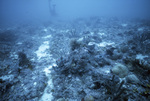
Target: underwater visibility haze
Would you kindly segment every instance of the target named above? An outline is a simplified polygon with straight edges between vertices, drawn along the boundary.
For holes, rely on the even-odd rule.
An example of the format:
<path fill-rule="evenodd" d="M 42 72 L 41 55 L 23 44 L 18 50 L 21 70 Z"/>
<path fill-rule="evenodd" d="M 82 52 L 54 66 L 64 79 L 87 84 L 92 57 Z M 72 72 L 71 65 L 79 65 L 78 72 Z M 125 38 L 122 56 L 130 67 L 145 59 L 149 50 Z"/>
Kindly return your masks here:
<path fill-rule="evenodd" d="M 0 101 L 150 101 L 150 0 L 0 0 Z"/>

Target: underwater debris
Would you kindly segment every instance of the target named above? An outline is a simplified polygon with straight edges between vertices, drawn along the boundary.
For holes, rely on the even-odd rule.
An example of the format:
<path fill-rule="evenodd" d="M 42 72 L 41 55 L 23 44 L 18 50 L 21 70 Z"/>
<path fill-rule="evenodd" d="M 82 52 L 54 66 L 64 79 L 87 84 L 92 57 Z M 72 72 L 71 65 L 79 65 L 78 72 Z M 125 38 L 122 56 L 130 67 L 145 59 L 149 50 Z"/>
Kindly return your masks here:
<path fill-rule="evenodd" d="M 148 84 L 143 84 L 141 85 L 144 89 L 144 91 L 140 92 L 140 96 L 141 95 L 145 97 L 149 100 L 150 100 L 150 85 Z"/>
<path fill-rule="evenodd" d="M 109 61 L 102 55 L 101 55 L 99 51 L 97 51 L 95 47 L 97 46 L 93 45 L 89 45 L 91 46 L 85 45 L 84 47 L 82 42 L 79 42 L 79 43 L 75 40 L 73 40 L 71 44 L 71 51 L 69 55 L 65 57 L 62 57 L 55 62 L 57 62 L 57 66 L 54 67 L 54 69 L 55 71 L 66 75 L 73 74 L 82 75 L 88 71 L 92 68 L 94 67 L 95 68 L 102 67 L 106 65 L 110 65 Z"/>
<path fill-rule="evenodd" d="M 25 53 L 21 52 L 18 53 L 19 63 L 19 67 L 20 65 L 19 71 L 21 71 L 21 66 L 23 68 L 27 68 L 31 70 L 33 69 L 33 67 L 30 60 L 28 59 Z"/>
<path fill-rule="evenodd" d="M 150 43 L 150 32 L 148 31 L 146 31 L 142 33 L 134 33 L 134 36 L 133 34 L 132 38 L 129 39 L 127 43 L 130 50 L 131 51 L 138 54 L 149 54 L 150 48 L 149 49 Z"/>
<path fill-rule="evenodd" d="M 73 50 L 80 48 L 82 43 L 76 40 L 77 39 L 72 39 L 70 42 L 71 51 L 75 51 Z"/>
<path fill-rule="evenodd" d="M 54 69 L 55 71 L 66 75 L 73 74 L 80 74 L 80 75 L 84 73 L 87 73 L 85 72 L 89 70 L 89 68 L 87 66 L 89 56 L 87 52 L 84 52 L 83 50 L 79 52 L 77 51 L 73 51 L 70 55 L 70 56 L 65 58 L 61 57 L 57 63 L 58 66 L 54 67 Z"/>
<path fill-rule="evenodd" d="M 127 91 L 127 88 L 123 87 L 123 86 L 125 82 L 126 81 L 121 81 L 121 83 L 120 83 L 116 81 L 115 80 L 115 75 L 113 75 L 112 80 L 108 81 L 107 82 L 105 86 L 106 86 L 107 92 L 106 91 L 107 97 L 105 99 L 111 98 L 110 99 L 110 101 L 123 101 L 121 100 L 125 101 L 123 100 L 128 100 L 128 98 L 130 94 L 129 94 L 125 91 Z"/>
<path fill-rule="evenodd" d="M 140 75 L 145 76 L 150 79 L 148 75 L 150 75 L 149 70 L 150 72 L 150 66 L 149 59 L 150 61 L 149 57 L 141 58 L 137 58 L 137 56 L 135 57 L 128 57 L 124 58 L 125 65 L 126 63 L 130 69 L 130 71 L 134 72 L 136 75 Z"/>
<path fill-rule="evenodd" d="M 9 43 L 1 43 L 0 41 L 0 60 L 3 60 L 8 59 L 11 51 L 12 45 Z"/>
<path fill-rule="evenodd" d="M 7 93 L 12 86 L 13 85 L 12 82 L 3 80 L 0 79 L 1 80 L 0 85 L 0 95 L 1 99 L 4 99 L 5 95 L 4 97 L 5 93 Z"/>
<path fill-rule="evenodd" d="M 3 42 L 4 43 L 8 43 L 13 44 L 15 41 L 16 43 L 16 41 L 18 38 L 18 36 L 17 36 L 15 31 L 13 30 L 7 30 L 3 32 L 0 32 L 0 43 Z"/>

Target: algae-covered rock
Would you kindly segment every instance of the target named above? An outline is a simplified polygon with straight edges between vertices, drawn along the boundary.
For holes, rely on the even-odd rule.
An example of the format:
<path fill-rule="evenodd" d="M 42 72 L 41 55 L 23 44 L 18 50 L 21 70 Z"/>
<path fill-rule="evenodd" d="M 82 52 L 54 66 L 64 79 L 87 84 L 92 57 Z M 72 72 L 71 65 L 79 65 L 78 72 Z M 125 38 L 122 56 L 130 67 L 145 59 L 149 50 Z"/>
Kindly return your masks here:
<path fill-rule="evenodd" d="M 117 75 L 121 78 L 124 78 L 128 73 L 129 72 L 127 67 L 125 65 L 118 63 L 111 69 L 113 73 Z"/>
<path fill-rule="evenodd" d="M 86 95 L 84 99 L 84 101 L 94 101 L 94 97 L 90 95 Z"/>
<path fill-rule="evenodd" d="M 122 57 L 122 53 L 121 53 L 116 50 L 115 51 L 114 49 L 113 54 L 110 58 L 113 60 L 121 59 Z"/>
<path fill-rule="evenodd" d="M 132 74 L 130 76 L 129 74 L 126 78 L 126 81 L 129 83 L 139 83 L 141 81 L 135 76 L 137 75 Z"/>
<path fill-rule="evenodd" d="M 56 101 L 69 101 L 63 98 L 60 98 Z"/>

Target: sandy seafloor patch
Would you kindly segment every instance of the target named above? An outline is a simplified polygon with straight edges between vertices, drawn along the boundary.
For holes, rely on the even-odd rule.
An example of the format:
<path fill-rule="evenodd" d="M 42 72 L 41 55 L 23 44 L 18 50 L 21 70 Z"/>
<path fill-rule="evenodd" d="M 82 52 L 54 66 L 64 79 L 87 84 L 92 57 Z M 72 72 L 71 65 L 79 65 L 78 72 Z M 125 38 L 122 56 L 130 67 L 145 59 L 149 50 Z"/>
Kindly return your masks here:
<path fill-rule="evenodd" d="M 43 57 L 45 61 L 46 60 L 49 61 L 51 56 L 51 60 L 54 60 L 52 61 L 54 62 L 51 61 L 51 65 L 46 66 L 43 71 L 44 71 L 46 75 L 48 78 L 47 87 L 46 87 L 42 96 L 39 101 L 52 101 L 53 98 L 52 93 L 53 92 L 48 92 L 52 90 L 50 89 L 53 89 L 53 85 L 52 78 L 50 72 L 51 74 L 51 70 L 50 69 L 54 66 L 56 66 L 55 61 L 56 60 L 52 58 L 52 56 L 49 51 L 48 51 L 50 46 L 49 45 L 49 41 L 51 37 L 51 35 L 48 35 L 41 38 L 44 39 L 44 42 L 43 42 L 35 53 L 37 54 L 38 60 L 39 61 L 41 62 Z"/>

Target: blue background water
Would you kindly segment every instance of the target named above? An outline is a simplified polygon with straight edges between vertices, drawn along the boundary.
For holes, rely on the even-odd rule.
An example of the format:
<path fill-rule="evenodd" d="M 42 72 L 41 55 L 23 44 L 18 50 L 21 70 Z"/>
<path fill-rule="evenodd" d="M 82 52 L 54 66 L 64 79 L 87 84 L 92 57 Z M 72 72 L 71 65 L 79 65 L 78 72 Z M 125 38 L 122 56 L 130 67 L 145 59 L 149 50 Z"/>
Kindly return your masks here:
<path fill-rule="evenodd" d="M 129 17 L 135 17 L 150 18 L 150 1 L 148 0 L 10 0 L 1 0 L 0 3 L 0 20 L 4 22 L 7 21 L 7 22 L 20 21 L 25 21 L 42 20 L 47 20 L 51 19 L 51 16 L 49 8 L 49 1 L 51 2 L 50 6 L 56 5 L 55 10 L 59 19 L 70 19 L 80 17 L 100 16 L 110 16 Z"/>

